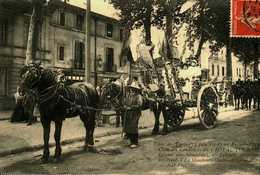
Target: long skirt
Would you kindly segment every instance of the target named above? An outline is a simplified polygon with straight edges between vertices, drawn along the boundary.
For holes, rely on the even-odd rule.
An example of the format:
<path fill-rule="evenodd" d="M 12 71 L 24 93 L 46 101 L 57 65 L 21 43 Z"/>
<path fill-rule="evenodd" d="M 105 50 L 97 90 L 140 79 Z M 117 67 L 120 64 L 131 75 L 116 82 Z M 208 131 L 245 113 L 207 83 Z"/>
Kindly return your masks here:
<path fill-rule="evenodd" d="M 28 120 L 28 116 L 25 115 L 24 108 L 22 104 L 18 102 L 15 106 L 14 110 L 11 116 L 11 122 L 19 122 L 26 121 Z"/>
<path fill-rule="evenodd" d="M 141 111 L 137 110 L 129 110 L 131 111 L 126 111 L 124 115 L 125 115 L 124 118 L 125 122 L 124 120 L 124 132 L 130 134 L 137 134 L 138 132 L 138 125 L 139 119 L 141 115 Z"/>

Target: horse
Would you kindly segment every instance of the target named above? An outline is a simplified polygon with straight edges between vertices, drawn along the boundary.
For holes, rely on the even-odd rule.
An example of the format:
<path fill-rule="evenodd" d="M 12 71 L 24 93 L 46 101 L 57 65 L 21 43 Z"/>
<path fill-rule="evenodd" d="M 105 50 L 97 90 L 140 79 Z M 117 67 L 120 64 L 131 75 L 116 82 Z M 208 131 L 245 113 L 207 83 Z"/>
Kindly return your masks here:
<path fill-rule="evenodd" d="M 50 151 L 49 153 L 49 141 L 51 122 L 53 121 L 55 124 L 55 131 L 54 136 L 56 144 L 55 152 L 54 156 L 54 160 L 58 162 L 60 160 L 62 149 L 61 150 L 60 140 L 63 120 L 67 118 L 75 117 L 79 115 L 81 120 L 84 124 L 86 132 L 85 139 L 84 150 L 91 151 L 95 151 L 94 146 L 94 140 L 93 136 L 95 125 L 95 117 L 96 111 L 94 110 L 97 106 L 99 101 L 99 96 L 94 86 L 88 83 L 80 82 L 68 86 L 58 79 L 58 74 L 54 71 L 40 66 L 36 64 L 25 65 L 21 70 L 20 75 L 21 81 L 21 85 L 23 89 L 30 90 L 34 91 L 37 95 L 37 101 L 39 109 L 40 114 L 40 118 L 43 129 L 43 135 L 44 143 L 43 154 L 40 160 L 44 163 L 47 163 L 49 160 Z"/>
<path fill-rule="evenodd" d="M 100 99 L 101 103 L 105 108 L 109 108 L 115 111 L 118 115 L 121 114 L 121 125 L 124 126 L 124 109 L 123 109 L 126 91 L 126 86 L 123 85 L 123 83 L 119 84 L 114 82 L 110 82 L 110 83 L 105 84 L 101 89 Z M 168 132 L 168 127 L 167 122 L 168 124 L 168 119 L 165 106 L 153 99 L 148 97 L 148 92 L 143 90 L 142 94 L 143 100 L 142 110 L 146 110 L 149 109 L 154 113 L 155 121 L 154 126 L 152 132 L 152 134 L 157 134 L 159 133 L 159 129 L 160 121 L 159 123 L 160 114 L 162 111 L 164 121 L 162 133 L 165 134 Z M 157 94 L 153 93 L 153 95 L 158 95 L 158 91 Z"/>

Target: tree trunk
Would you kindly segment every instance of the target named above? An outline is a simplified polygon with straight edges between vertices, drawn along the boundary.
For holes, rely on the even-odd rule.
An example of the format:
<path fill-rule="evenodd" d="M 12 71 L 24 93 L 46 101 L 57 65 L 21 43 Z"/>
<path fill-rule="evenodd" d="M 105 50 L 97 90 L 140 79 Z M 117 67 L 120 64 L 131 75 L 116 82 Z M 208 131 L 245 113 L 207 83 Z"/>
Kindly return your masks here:
<path fill-rule="evenodd" d="M 33 37 L 35 32 L 35 27 L 36 13 L 36 9 L 34 5 L 30 21 L 29 30 L 27 43 L 26 58 L 25 63 L 26 65 L 30 63 L 29 62 L 33 59 L 33 39 L 34 41 Z"/>
<path fill-rule="evenodd" d="M 143 23 L 144 23 L 145 37 L 145 42 L 147 46 L 151 46 L 152 45 L 151 36 L 151 13 L 147 13 L 147 17 L 145 19 Z"/>
<path fill-rule="evenodd" d="M 41 2 L 37 1 L 35 1 L 34 3 L 33 1 L 33 6 L 32 15 L 31 15 L 29 28 L 27 44 L 26 55 L 25 65 L 26 64 L 31 63 L 29 62 L 33 60 L 36 58 L 36 54 L 38 46 L 38 39 L 40 31 L 41 25 L 42 11 L 41 13 L 42 8 L 41 10 L 42 5 Z"/>
<path fill-rule="evenodd" d="M 172 60 L 173 58 L 173 56 L 170 49 L 172 48 L 173 44 L 173 30 L 172 32 L 173 28 L 173 18 L 171 14 L 172 13 L 167 13 L 166 18 L 166 39 L 168 47 L 167 52 L 167 59 L 168 59 Z"/>
<path fill-rule="evenodd" d="M 203 33 L 202 31 L 201 36 L 199 42 L 199 44 L 195 55 L 195 59 L 197 60 L 200 65 L 201 62 L 200 57 L 203 45 L 205 41 L 205 38 Z"/>
<path fill-rule="evenodd" d="M 259 61 L 258 47 L 258 43 L 256 43 L 258 42 L 254 43 L 254 55 L 255 55 L 254 59 L 254 63 L 253 76 L 254 79 L 258 79 L 259 69 L 258 71 Z"/>
<path fill-rule="evenodd" d="M 247 63 L 244 63 L 244 82 L 247 78 Z"/>
<path fill-rule="evenodd" d="M 227 79 L 232 81 L 232 62 L 231 51 L 231 47 L 232 43 L 230 37 L 228 43 L 228 44 L 226 48 L 226 75 Z"/>

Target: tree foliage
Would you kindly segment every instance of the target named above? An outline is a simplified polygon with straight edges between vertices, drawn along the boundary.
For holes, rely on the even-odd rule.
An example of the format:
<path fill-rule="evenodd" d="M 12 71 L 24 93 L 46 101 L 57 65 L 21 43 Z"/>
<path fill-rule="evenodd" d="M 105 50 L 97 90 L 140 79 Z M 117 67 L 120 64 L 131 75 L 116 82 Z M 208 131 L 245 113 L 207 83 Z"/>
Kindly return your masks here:
<path fill-rule="evenodd" d="M 196 0 L 194 4 L 190 9 L 185 12 L 181 22 L 188 24 L 186 27 L 186 34 L 187 38 L 186 42 L 188 47 L 193 50 L 194 46 L 194 42 L 199 41 L 199 45 L 195 57 L 199 57 L 203 44 L 208 41 L 211 45 L 210 49 L 217 50 L 226 45 L 227 45 L 229 37 L 229 0 L 215 1 L 217 0 Z"/>

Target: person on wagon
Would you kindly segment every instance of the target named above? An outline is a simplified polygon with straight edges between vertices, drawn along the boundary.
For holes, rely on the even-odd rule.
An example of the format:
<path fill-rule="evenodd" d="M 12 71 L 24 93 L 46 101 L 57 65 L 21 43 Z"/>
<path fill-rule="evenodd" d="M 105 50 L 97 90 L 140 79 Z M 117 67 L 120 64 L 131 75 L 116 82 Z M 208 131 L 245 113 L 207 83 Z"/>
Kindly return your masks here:
<path fill-rule="evenodd" d="M 129 86 L 127 88 L 127 94 L 125 102 L 125 110 L 124 132 L 125 132 L 128 139 L 130 139 L 130 148 L 136 148 L 138 145 L 138 136 L 139 138 L 138 131 L 138 127 L 139 119 L 141 115 L 142 99 L 141 93 L 141 89 L 136 82 L 134 82 Z"/>

